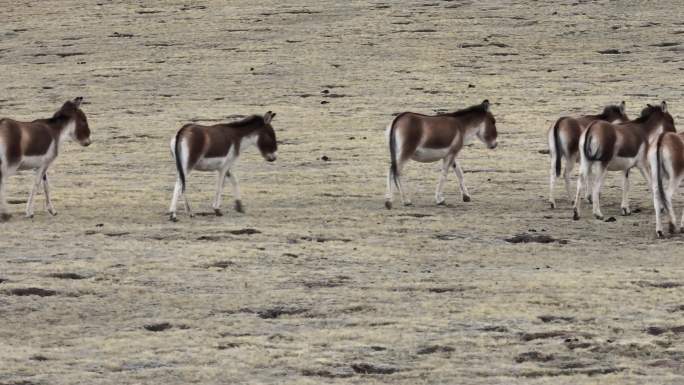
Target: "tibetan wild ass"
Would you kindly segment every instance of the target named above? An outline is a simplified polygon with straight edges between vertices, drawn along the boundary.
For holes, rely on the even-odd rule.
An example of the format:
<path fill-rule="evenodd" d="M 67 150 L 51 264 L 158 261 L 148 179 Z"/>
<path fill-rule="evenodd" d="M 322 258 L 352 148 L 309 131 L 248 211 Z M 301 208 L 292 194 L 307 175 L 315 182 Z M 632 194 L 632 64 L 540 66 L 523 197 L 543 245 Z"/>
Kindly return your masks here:
<path fill-rule="evenodd" d="M 220 209 L 222 192 L 224 185 L 225 177 L 228 177 L 232 185 L 236 211 L 243 212 L 238 182 L 232 168 L 242 152 L 250 146 L 256 144 L 263 157 L 269 162 L 276 161 L 277 147 L 276 136 L 271 123 L 276 114 L 269 111 L 263 117 L 255 115 L 236 122 L 205 126 L 194 124 L 185 124 L 172 139 L 170 143 L 171 152 L 175 160 L 178 173 L 170 208 L 170 217 L 171 221 L 176 221 L 176 209 L 179 196 L 183 195 L 186 212 L 192 217 L 192 212 L 185 194 L 186 178 L 193 169 L 204 171 L 217 171 L 218 177 L 215 199 L 212 206 L 217 216 L 223 215 Z"/>
<path fill-rule="evenodd" d="M 452 166 L 459 180 L 463 202 L 470 202 L 470 196 L 464 182 L 463 172 L 456 159 L 458 154 L 465 144 L 475 135 L 492 150 L 497 146 L 497 132 L 494 117 L 490 111 L 490 102 L 486 100 L 480 104 L 454 112 L 430 116 L 409 112 L 405 112 L 398 115 L 387 128 L 391 164 L 387 178 L 387 190 L 385 198 L 385 207 L 391 210 L 395 184 L 398 189 L 403 205 L 411 205 L 407 190 L 402 180 L 401 174 L 404 165 L 410 159 L 425 163 L 442 160 L 442 169 L 437 186 L 435 198 L 438 205 L 444 205 L 443 189 L 449 170 Z"/>
<path fill-rule="evenodd" d="M 49 193 L 49 184 L 47 170 L 59 153 L 60 146 L 64 140 L 70 138 L 85 146 L 91 145 L 90 132 L 86 116 L 80 108 L 83 98 L 79 96 L 73 100 L 65 102 L 62 106 L 51 118 L 35 120 L 31 122 L 22 122 L 10 119 L 0 119 L 0 221 L 7 221 L 11 216 L 7 211 L 4 193 L 4 188 L 8 177 L 12 175 L 18 170 L 36 169 L 36 176 L 26 205 L 26 216 L 30 218 L 34 216 L 34 198 L 42 182 L 45 195 L 45 207 L 52 216 L 57 214 L 52 204 Z"/>
<path fill-rule="evenodd" d="M 573 196 L 571 189 L 570 176 L 575 165 L 579 160 L 579 142 L 581 133 L 593 122 L 597 120 L 606 121 L 612 123 L 621 123 L 629 120 L 625 113 L 625 102 L 623 101 L 618 105 L 609 105 L 604 108 L 602 114 L 592 115 L 586 115 L 578 117 L 560 117 L 548 131 L 547 135 L 548 139 L 549 151 L 551 158 L 551 164 L 549 188 L 549 201 L 552 209 L 556 207 L 554 195 L 554 187 L 556 178 L 560 177 L 561 171 L 561 160 L 565 160 L 565 169 L 563 175 L 565 183 L 565 187 L 569 198 L 572 202 Z M 587 199 L 590 199 L 590 189 L 587 185 L 586 192 Z"/>
<path fill-rule="evenodd" d="M 669 213 L 669 229 L 670 233 L 675 233 L 681 231 L 676 222 L 675 212 L 672 202 L 673 195 L 676 193 L 684 176 L 684 133 L 674 134 L 676 133 L 667 132 L 659 135 L 656 146 L 650 146 L 648 155 L 651 173 L 653 197 L 656 219 L 656 237 L 663 238 L 663 232 L 661 222 L 661 212 L 663 208 Z M 664 188 L 664 179 L 667 178 L 667 188 Z M 684 214 L 683 212 L 681 226 L 684 226 Z"/>
<path fill-rule="evenodd" d="M 647 181 L 650 189 L 651 181 L 647 159 L 649 145 L 655 141 L 661 132 L 675 132 L 673 117 L 667 112 L 667 104 L 663 101 L 661 105 L 655 106 L 647 105 L 637 119 L 621 124 L 614 124 L 602 121 L 596 121 L 587 128 L 580 138 L 580 175 L 578 179 L 573 219 L 579 220 L 580 204 L 579 194 L 582 188 L 582 183 L 588 181 L 591 168 L 595 166 L 594 179 L 592 187 L 592 196 L 593 214 L 598 219 L 604 219 L 600 209 L 599 194 L 607 171 L 620 171 L 624 173 L 621 209 L 621 215 L 631 215 L 628 199 L 629 185 L 629 172 L 631 168 L 637 167 Z"/>

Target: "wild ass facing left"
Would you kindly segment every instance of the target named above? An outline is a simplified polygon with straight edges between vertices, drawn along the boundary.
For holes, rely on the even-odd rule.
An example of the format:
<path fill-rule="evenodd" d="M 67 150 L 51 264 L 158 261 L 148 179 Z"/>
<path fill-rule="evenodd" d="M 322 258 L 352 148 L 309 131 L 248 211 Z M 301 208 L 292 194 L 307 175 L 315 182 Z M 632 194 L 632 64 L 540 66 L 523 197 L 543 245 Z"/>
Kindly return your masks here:
<path fill-rule="evenodd" d="M 46 201 L 45 205 L 48 212 L 52 215 L 57 214 L 52 204 L 49 193 L 49 185 L 47 170 L 58 155 L 61 143 L 66 139 L 70 138 L 78 142 L 83 146 L 91 145 L 90 132 L 86 116 L 80 108 L 83 98 L 78 97 L 70 101 L 65 102 L 62 106 L 51 118 L 34 120 L 30 122 L 22 122 L 6 118 L 0 120 L 0 221 L 7 221 L 11 216 L 7 211 L 4 193 L 4 187 L 8 178 L 18 170 L 36 169 L 36 177 L 27 202 L 26 211 L 26 216 L 30 218 L 34 215 L 34 199 L 37 189 L 43 184 Z"/>
<path fill-rule="evenodd" d="M 171 140 L 170 147 L 177 167 L 177 179 L 169 211 L 171 221 L 177 221 L 176 210 L 178 200 L 181 194 L 184 199 L 186 212 L 192 217 L 192 212 L 185 194 L 186 178 L 193 169 L 204 171 L 217 171 L 218 175 L 215 199 L 212 206 L 217 216 L 223 215 L 220 209 L 222 192 L 226 176 L 232 185 L 236 211 L 243 212 L 243 208 L 237 179 L 232 168 L 242 151 L 255 143 L 266 161 L 271 162 L 276 161 L 277 153 L 277 144 L 275 132 L 270 123 L 276 114 L 270 111 L 263 116 L 253 115 L 240 121 L 209 126 L 190 124 L 184 125 Z"/>
<path fill-rule="evenodd" d="M 430 116 L 409 112 L 405 112 L 398 115 L 387 128 L 391 164 L 387 176 L 387 190 L 385 198 L 385 205 L 387 209 L 391 209 L 394 192 L 392 186 L 397 185 L 403 205 L 412 205 L 401 177 L 402 168 L 409 159 L 424 163 L 442 160 L 442 170 L 437 186 L 435 197 L 437 205 L 444 205 L 443 189 L 449 169 L 453 167 L 458 179 L 464 202 L 469 202 L 471 198 L 465 185 L 463 172 L 456 159 L 457 155 L 463 147 L 475 135 L 492 150 L 497 146 L 497 132 L 494 117 L 490 111 L 490 104 L 486 99 L 480 104 L 454 112 Z"/>

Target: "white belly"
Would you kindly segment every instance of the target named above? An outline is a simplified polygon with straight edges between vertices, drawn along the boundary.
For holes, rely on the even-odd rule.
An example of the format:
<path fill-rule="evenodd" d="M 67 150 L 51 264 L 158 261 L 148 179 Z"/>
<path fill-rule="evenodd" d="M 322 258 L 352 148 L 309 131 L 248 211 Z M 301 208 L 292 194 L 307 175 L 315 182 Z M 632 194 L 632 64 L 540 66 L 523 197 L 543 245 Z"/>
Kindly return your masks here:
<path fill-rule="evenodd" d="M 449 153 L 449 148 L 440 149 L 426 148 L 422 147 L 418 147 L 412 157 L 413 160 L 420 162 L 434 162 L 444 158 Z"/>
<path fill-rule="evenodd" d="M 228 156 L 224 157 L 200 158 L 194 168 L 201 171 L 214 171 L 224 169 L 228 161 Z"/>
<path fill-rule="evenodd" d="M 615 156 L 609 163 L 607 167 L 608 171 L 617 171 L 626 170 L 631 168 L 635 166 L 636 164 L 637 157 L 632 158 L 622 157 Z"/>
<path fill-rule="evenodd" d="M 25 170 L 36 169 L 46 165 L 50 161 L 52 157 L 47 155 L 43 155 L 39 156 L 26 156 L 22 157 L 21 161 L 18 168 L 20 170 Z"/>

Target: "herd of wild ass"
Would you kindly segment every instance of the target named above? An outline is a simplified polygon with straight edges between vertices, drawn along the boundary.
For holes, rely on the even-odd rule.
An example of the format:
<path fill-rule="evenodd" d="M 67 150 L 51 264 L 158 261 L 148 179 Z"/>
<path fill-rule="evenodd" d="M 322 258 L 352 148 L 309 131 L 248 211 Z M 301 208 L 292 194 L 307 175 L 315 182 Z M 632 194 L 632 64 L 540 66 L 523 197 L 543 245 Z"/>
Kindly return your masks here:
<path fill-rule="evenodd" d="M 623 175 L 621 215 L 631 215 L 628 198 L 630 169 L 636 167 L 648 182 L 653 197 L 656 220 L 656 236 L 663 237 L 661 213 L 669 213 L 669 229 L 671 233 L 679 232 L 684 225 L 684 213 L 679 227 L 671 200 L 684 176 L 684 133 L 677 134 L 665 101 L 658 105 L 647 105 L 636 119 L 628 120 L 624 102 L 618 105 L 606 106 L 601 114 L 559 118 L 547 133 L 551 163 L 549 202 L 555 209 L 554 186 L 556 178 L 561 177 L 562 163 L 565 159 L 564 181 L 568 196 L 573 203 L 574 220 L 580 219 L 581 191 L 592 205 L 594 217 L 603 219 L 600 207 L 600 192 L 607 171 L 620 171 Z M 387 176 L 386 208 L 391 209 L 395 186 L 404 205 L 411 205 L 407 187 L 402 178 L 402 170 L 408 159 L 425 163 L 442 160 L 442 165 L 435 195 L 437 205 L 444 205 L 443 188 L 451 167 L 457 176 L 464 201 L 468 202 L 471 198 L 464 182 L 463 172 L 456 158 L 465 144 L 475 136 L 492 150 L 497 146 L 496 121 L 490 109 L 489 100 L 455 112 L 433 115 L 405 112 L 396 116 L 386 129 L 391 163 Z M 186 212 L 193 216 L 185 193 L 187 176 L 194 170 L 217 172 L 216 194 L 212 206 L 217 216 L 222 215 L 221 200 L 225 179 L 230 181 L 237 211 L 244 212 L 234 166 L 241 153 L 254 144 L 268 162 L 276 161 L 277 152 L 276 135 L 271 123 L 276 114 L 270 111 L 262 116 L 256 115 L 235 122 L 206 126 L 195 124 L 185 124 L 171 140 L 170 147 L 178 173 L 169 211 L 171 221 L 177 220 L 176 207 L 182 195 Z M 45 195 L 45 208 L 52 215 L 56 215 L 50 196 L 47 170 L 57 156 L 62 142 L 70 138 L 85 146 L 91 144 L 88 120 L 81 109 L 82 97 L 67 101 L 51 118 L 22 122 L 7 118 L 0 119 L 0 223 L 10 219 L 5 200 L 4 189 L 8 177 L 18 170 L 34 169 L 37 173 L 26 205 L 26 217 L 34 217 L 34 196 L 42 185 Z M 571 189 L 571 172 L 578 161 L 580 169 L 575 195 Z"/>

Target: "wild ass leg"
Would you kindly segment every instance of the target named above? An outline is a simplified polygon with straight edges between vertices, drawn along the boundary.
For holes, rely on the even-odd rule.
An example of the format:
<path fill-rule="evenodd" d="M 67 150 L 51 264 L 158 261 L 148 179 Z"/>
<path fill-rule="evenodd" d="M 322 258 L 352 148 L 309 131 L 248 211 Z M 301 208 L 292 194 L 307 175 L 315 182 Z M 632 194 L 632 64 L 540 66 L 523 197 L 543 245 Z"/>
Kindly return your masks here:
<path fill-rule="evenodd" d="M 435 198 L 437 205 L 445 205 L 445 200 L 443 196 L 443 190 L 448 174 L 449 168 L 453 161 L 453 157 L 450 155 L 446 155 L 448 156 L 442 159 L 442 169 L 439 177 L 435 195 Z"/>
<path fill-rule="evenodd" d="M 225 173 L 228 177 L 232 187 L 233 196 L 235 200 L 235 210 L 240 213 L 244 213 L 244 209 L 243 205 L 241 201 L 241 195 L 239 187 L 237 178 L 234 172 L 229 170 Z"/>
<path fill-rule="evenodd" d="M 663 205 L 666 202 L 661 202 L 660 196 L 658 193 L 657 176 L 652 177 L 651 190 L 657 193 L 652 194 L 654 203 L 655 219 L 656 225 L 656 235 L 659 239 L 664 237 L 661 220 L 661 216 L 663 209 Z M 654 173 L 657 171 L 653 171 Z"/>
<path fill-rule="evenodd" d="M 554 196 L 555 183 L 556 179 L 556 172 L 555 167 L 556 161 L 558 156 L 561 156 L 556 151 L 555 145 L 549 144 L 551 156 L 549 180 L 549 200 L 550 208 L 552 209 L 556 208 L 556 204 Z"/>
<path fill-rule="evenodd" d="M 396 180 L 399 191 L 401 200 L 403 205 L 407 206 L 411 206 L 412 204 L 408 193 L 408 189 L 404 186 L 402 178 L 402 172 L 405 161 L 399 160 L 397 161 Z"/>
<path fill-rule="evenodd" d="M 212 205 L 216 216 L 222 216 L 223 214 L 220 209 L 221 203 L 222 194 L 226 175 L 226 171 L 222 169 L 223 170 L 218 170 L 217 181 L 216 193 L 214 201 Z"/>
<path fill-rule="evenodd" d="M 668 181 L 668 185 L 665 191 L 667 201 L 666 206 L 670 219 L 669 228 L 669 232 L 672 234 L 676 233 L 680 231 L 679 227 L 677 226 L 675 210 L 672 203 L 672 199 L 678 187 L 678 182 L 679 182 L 675 176 L 671 176 Z"/>
<path fill-rule="evenodd" d="M 587 159 L 582 156 L 580 167 L 580 172 L 577 181 L 577 186 L 576 195 L 574 200 L 573 215 L 573 220 L 579 220 L 580 216 L 581 202 L 581 193 L 584 187 L 584 183 L 588 183 L 589 175 L 589 170 L 591 167 L 591 163 Z"/>
<path fill-rule="evenodd" d="M 171 203 L 169 210 L 170 220 L 172 221 L 176 221 L 177 219 L 176 210 L 177 212 L 177 206 L 178 200 L 181 194 L 182 187 L 180 178 L 177 178 L 175 185 Z"/>
<path fill-rule="evenodd" d="M 388 210 L 392 208 L 393 194 L 394 196 L 393 186 L 393 182 L 391 166 L 388 170 L 387 177 L 387 186 L 385 198 L 385 206 Z"/>
<path fill-rule="evenodd" d="M 604 218 L 601 212 L 600 208 L 600 204 L 599 195 L 605 178 L 606 172 L 606 165 L 597 162 L 597 170 L 596 174 L 592 188 L 592 208 L 593 214 L 595 218 L 601 220 Z"/>
<path fill-rule="evenodd" d="M 462 200 L 465 202 L 470 202 L 471 198 L 467 188 L 464 181 L 464 175 L 462 170 L 456 158 L 454 158 L 453 163 L 453 167 L 457 177 L 462 194 Z"/>
<path fill-rule="evenodd" d="M 593 176 L 593 166 L 590 166 L 587 171 L 587 175 L 584 184 L 585 182 L 585 199 L 590 203 L 592 203 L 592 188 L 594 181 L 595 183 L 595 179 Z"/>
<path fill-rule="evenodd" d="M 57 213 L 53 206 L 50 195 L 49 189 L 50 189 L 49 185 L 49 181 L 47 173 L 47 169 L 43 175 L 43 183 L 45 198 L 45 205 L 47 212 L 53 216 L 57 215 Z"/>
<path fill-rule="evenodd" d="M 7 208 L 6 204 L 4 190 L 5 192 L 4 186 L 7 178 L 3 178 L 3 173 L 0 167 L 0 222 L 4 222 L 9 220 L 12 216 L 7 212 Z M 1 168 L 1 163 L 0 166 Z"/>
<path fill-rule="evenodd" d="M 631 211 L 629 207 L 629 200 L 628 195 L 630 187 L 629 174 L 629 170 L 625 170 L 623 173 L 622 194 L 621 211 L 621 215 L 626 216 L 631 214 Z"/>
<path fill-rule="evenodd" d="M 564 179 L 565 187 L 569 200 L 572 201 L 573 197 L 571 183 L 571 175 L 578 157 L 576 156 L 569 158 L 566 163 L 566 166 L 564 170 Z"/>
<path fill-rule="evenodd" d="M 39 188 L 43 178 L 43 176 L 46 171 L 44 167 L 40 167 L 36 172 L 35 178 L 29 196 L 27 203 L 26 210 L 26 218 L 33 218 L 34 214 L 34 201 L 36 193 Z"/>

